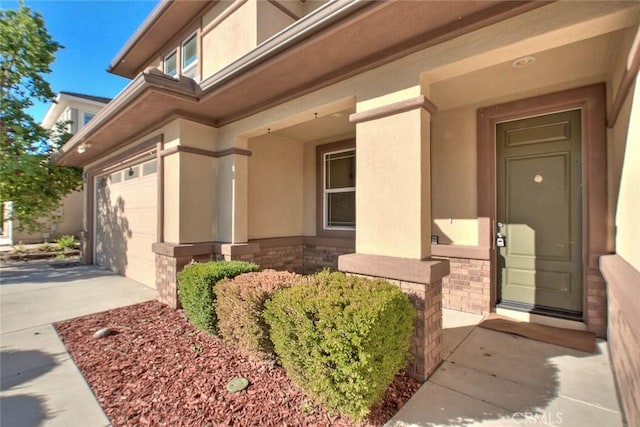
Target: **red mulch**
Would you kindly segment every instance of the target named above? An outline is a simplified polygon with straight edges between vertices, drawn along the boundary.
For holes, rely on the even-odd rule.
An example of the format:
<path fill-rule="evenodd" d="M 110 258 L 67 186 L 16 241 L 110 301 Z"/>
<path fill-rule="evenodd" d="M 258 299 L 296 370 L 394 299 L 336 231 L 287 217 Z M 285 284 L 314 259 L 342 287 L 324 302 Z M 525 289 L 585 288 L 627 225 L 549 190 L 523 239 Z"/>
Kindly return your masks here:
<path fill-rule="evenodd" d="M 348 419 L 328 412 L 308 399 L 303 392 L 286 377 L 284 369 L 265 362 L 250 359 L 240 351 L 229 347 L 216 337 L 201 332 L 188 323 L 181 310 L 174 310 L 155 301 L 153 301 L 65 321 L 55 325 L 67 348 L 114 426 L 136 425 L 168 426 L 261 425 L 323 425 L 344 426 L 353 425 Z M 373 408 L 364 425 L 371 426 L 382 426 L 418 389 L 420 383 L 404 375 L 397 375 L 381 402 Z M 251 385 L 244 391 L 234 395 L 226 390 L 227 382 L 238 375 L 249 379 Z M 93 333 L 103 327 L 114 329 L 115 333 L 103 339 L 93 339 Z"/>

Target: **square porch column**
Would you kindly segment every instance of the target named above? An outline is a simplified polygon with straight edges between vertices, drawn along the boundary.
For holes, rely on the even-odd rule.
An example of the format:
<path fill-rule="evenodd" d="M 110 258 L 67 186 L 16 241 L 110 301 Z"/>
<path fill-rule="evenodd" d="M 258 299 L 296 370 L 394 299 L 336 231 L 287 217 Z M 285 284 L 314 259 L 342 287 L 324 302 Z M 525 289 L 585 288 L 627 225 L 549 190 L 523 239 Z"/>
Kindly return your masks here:
<path fill-rule="evenodd" d="M 430 116 L 437 108 L 423 95 L 352 114 L 349 120 L 356 123 L 356 253 L 399 257 L 413 259 L 427 259 L 430 255 L 431 211 L 430 156 Z"/>
<path fill-rule="evenodd" d="M 218 130 L 213 127 L 183 119 L 178 119 L 165 127 L 165 143 L 160 145 L 159 179 L 158 240 L 152 248 L 156 255 L 156 285 L 161 301 L 176 308 L 179 304 L 177 293 L 177 274 L 191 261 L 203 261 L 235 258 L 246 255 L 247 248 L 237 248 L 219 242 L 246 242 L 247 156 L 251 154 L 245 149 L 235 147 L 220 149 Z"/>
<path fill-rule="evenodd" d="M 339 270 L 349 273 L 387 279 L 401 288 L 417 310 L 412 347 L 413 360 L 406 371 L 418 380 L 426 380 L 441 362 L 442 307 L 442 278 L 450 273 L 448 261 L 429 259 L 431 246 L 430 121 L 430 115 L 438 110 L 423 94 L 397 102 L 397 93 L 388 95 L 389 103 L 385 103 L 385 97 L 376 98 L 374 106 L 370 101 L 358 104 L 358 112 L 349 116 L 356 126 L 356 254 L 339 256 Z"/>

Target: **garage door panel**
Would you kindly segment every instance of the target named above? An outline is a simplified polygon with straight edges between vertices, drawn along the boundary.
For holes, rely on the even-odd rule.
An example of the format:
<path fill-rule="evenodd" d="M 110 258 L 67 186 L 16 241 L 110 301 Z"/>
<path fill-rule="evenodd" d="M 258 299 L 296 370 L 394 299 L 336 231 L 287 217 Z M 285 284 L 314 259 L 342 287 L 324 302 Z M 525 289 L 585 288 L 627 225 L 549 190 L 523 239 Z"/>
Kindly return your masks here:
<path fill-rule="evenodd" d="M 129 177 L 125 169 L 118 177 L 124 176 L 124 179 L 116 179 L 96 178 L 96 263 L 151 287 L 155 287 L 155 257 L 152 251 L 152 244 L 156 241 L 157 225 L 157 177 L 155 173 L 140 177 L 139 174 Z M 140 170 L 134 166 L 135 170 Z"/>

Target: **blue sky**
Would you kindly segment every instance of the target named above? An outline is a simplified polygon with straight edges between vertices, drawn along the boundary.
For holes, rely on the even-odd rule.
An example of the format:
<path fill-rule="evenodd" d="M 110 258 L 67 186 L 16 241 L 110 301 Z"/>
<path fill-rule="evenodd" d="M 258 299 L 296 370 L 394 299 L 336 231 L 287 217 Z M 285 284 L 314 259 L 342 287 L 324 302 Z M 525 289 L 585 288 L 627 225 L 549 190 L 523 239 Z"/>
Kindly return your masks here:
<path fill-rule="evenodd" d="M 55 62 L 52 66 L 52 73 L 46 76 L 54 92 L 65 91 L 76 92 L 100 96 L 113 97 L 126 86 L 129 80 L 110 74 L 105 70 L 126 42 L 157 4 L 159 0 L 83 0 L 69 1 L 47 0 L 25 0 L 26 5 L 43 15 L 48 31 L 56 41 L 62 44 L 65 48 L 58 51 Z M 40 123 L 49 105 L 39 103 L 28 111 Z M 0 7 L 7 9 L 18 8 L 18 1 L 0 0 Z"/>

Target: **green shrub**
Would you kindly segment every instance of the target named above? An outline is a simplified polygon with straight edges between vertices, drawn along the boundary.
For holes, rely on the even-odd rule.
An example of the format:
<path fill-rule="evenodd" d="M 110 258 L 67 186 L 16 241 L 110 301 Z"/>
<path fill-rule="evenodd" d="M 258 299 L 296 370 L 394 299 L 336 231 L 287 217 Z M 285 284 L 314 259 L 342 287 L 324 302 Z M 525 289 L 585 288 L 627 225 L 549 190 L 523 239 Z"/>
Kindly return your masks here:
<path fill-rule="evenodd" d="M 241 261 L 206 262 L 187 265 L 177 276 L 178 280 L 178 295 L 185 313 L 189 321 L 197 327 L 209 333 L 217 333 L 217 320 L 215 312 L 215 295 L 213 291 L 214 286 L 220 279 L 232 278 L 240 274 L 253 271 L 259 271 L 259 266 L 255 264 Z"/>
<path fill-rule="evenodd" d="M 260 359 L 275 359 L 273 345 L 269 337 L 269 328 L 262 316 L 265 301 L 269 299 L 276 291 L 291 286 L 302 279 L 298 274 L 268 270 L 264 271 L 241 274 L 233 279 L 226 279 L 217 283 L 214 289 L 216 297 L 216 313 L 218 320 L 218 329 L 221 336 L 227 344 L 239 348 Z"/>
<path fill-rule="evenodd" d="M 75 237 L 72 235 L 62 235 L 57 241 L 58 248 L 62 250 L 70 250 L 75 249 L 76 243 Z"/>
<path fill-rule="evenodd" d="M 324 271 L 308 278 L 305 282 L 277 292 L 272 299 L 265 303 L 264 318 L 271 328 L 270 334 L 276 353 L 290 378 L 321 404 L 357 420 L 363 418 L 368 414 L 370 407 L 380 399 L 398 371 L 404 368 L 408 359 L 415 315 L 415 309 L 399 288 L 381 280 L 375 280 Z"/>

